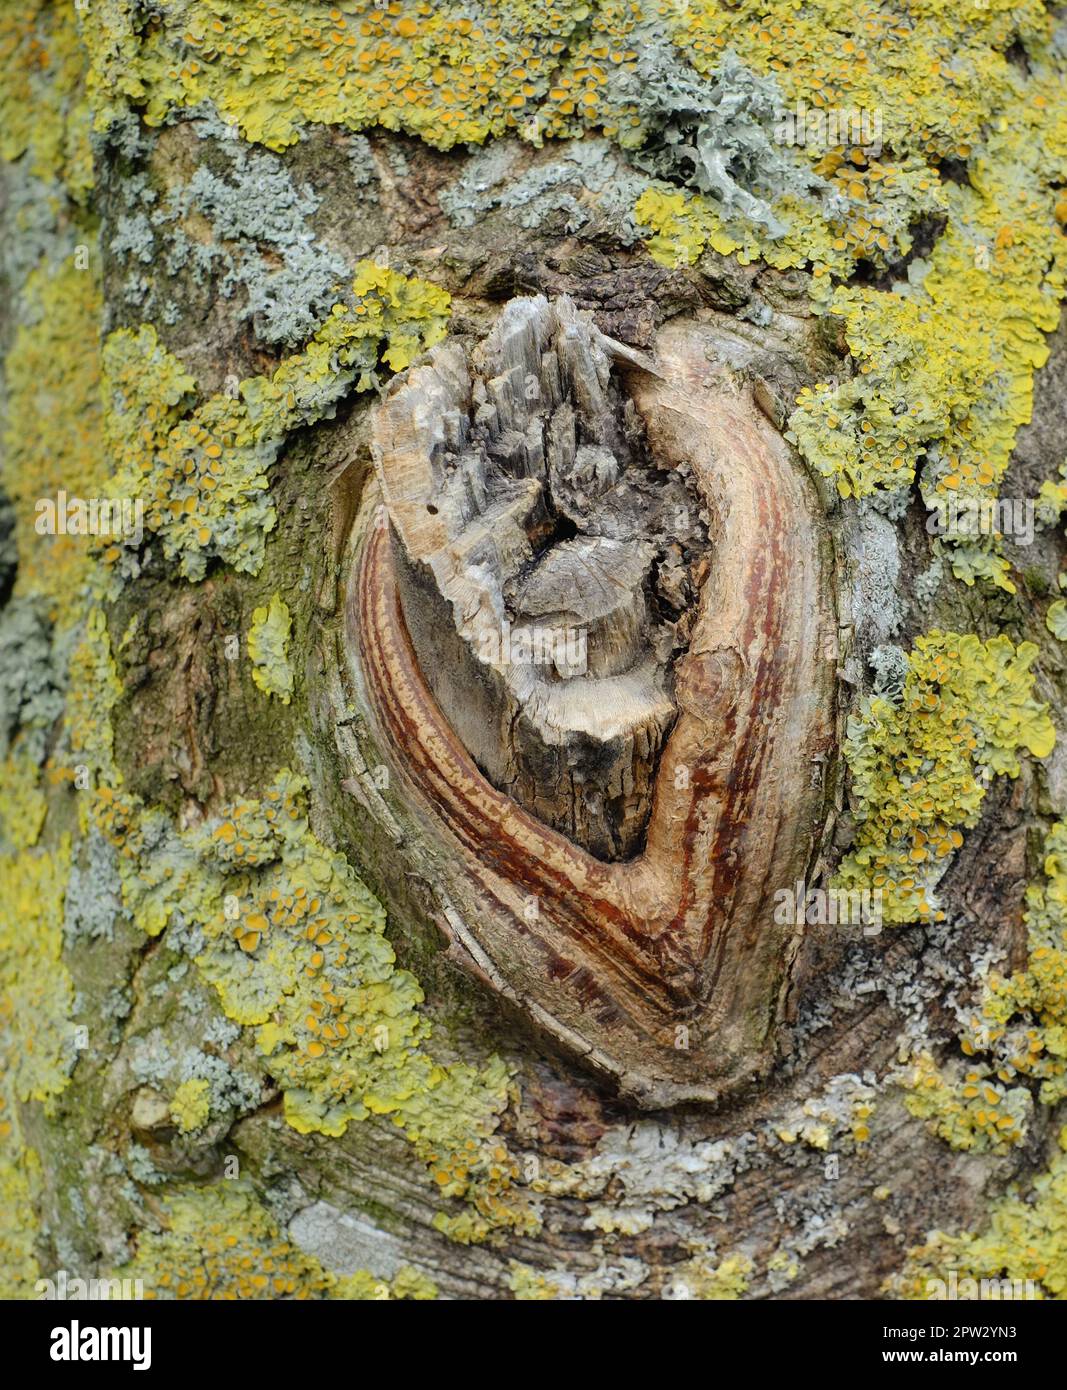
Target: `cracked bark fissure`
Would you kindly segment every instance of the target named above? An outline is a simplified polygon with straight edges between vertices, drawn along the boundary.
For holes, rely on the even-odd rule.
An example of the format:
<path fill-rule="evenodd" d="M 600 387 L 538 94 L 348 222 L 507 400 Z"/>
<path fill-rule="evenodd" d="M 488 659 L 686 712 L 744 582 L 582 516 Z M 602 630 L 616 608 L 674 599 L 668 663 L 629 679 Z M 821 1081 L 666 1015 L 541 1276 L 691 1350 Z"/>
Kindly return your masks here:
<path fill-rule="evenodd" d="M 534 816 L 484 777 L 432 695 L 405 622 L 396 533 L 365 518 L 354 538 L 349 620 L 351 654 L 379 740 L 400 777 L 409 823 L 437 866 L 437 894 L 459 955 L 537 1024 L 646 1106 L 715 1098 L 767 1069 L 776 1053 L 799 929 L 773 921 L 774 892 L 803 877 L 826 823 L 823 768 L 834 741 L 836 636 L 828 549 L 814 490 L 779 434 L 754 405 L 749 388 L 715 358 L 711 336 L 692 323 L 673 325 L 658 338 L 654 365 L 622 360 L 618 364 L 659 466 L 688 462 L 712 520 L 713 561 L 697 601 L 689 648 L 674 667 L 677 714 L 656 774 L 644 851 L 625 862 L 605 863 Z"/>

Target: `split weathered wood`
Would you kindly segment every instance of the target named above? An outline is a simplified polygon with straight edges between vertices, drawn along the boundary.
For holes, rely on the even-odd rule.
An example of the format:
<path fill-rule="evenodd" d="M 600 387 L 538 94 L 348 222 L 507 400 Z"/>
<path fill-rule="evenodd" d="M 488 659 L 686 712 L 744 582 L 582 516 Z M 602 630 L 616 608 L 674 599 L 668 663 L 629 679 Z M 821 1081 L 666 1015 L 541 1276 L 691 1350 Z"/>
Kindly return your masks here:
<path fill-rule="evenodd" d="M 774 920 L 774 892 L 805 876 L 826 823 L 825 769 L 834 745 L 837 644 L 828 544 L 816 492 L 787 445 L 692 322 L 662 332 L 653 362 L 610 343 L 566 301 L 514 300 L 470 357 L 457 342 L 438 348 L 387 393 L 373 425 L 382 510 L 353 536 L 349 623 L 353 678 L 380 748 L 397 772 L 395 807 L 433 887 L 455 955 L 549 1034 L 647 1106 L 715 1098 L 766 1070 L 776 1053 L 800 928 Z M 586 666 L 515 660 L 499 644 L 507 623 L 510 637 L 539 624 L 583 627 Z"/>
<path fill-rule="evenodd" d="M 682 568 L 697 566 L 706 544 L 699 519 L 700 501 L 677 469 L 656 469 L 632 403 L 613 374 L 606 340 L 565 299 L 553 304 L 538 296 L 512 301 L 469 364 L 460 345 L 441 347 L 389 395 L 374 419 L 375 457 L 388 516 L 396 540 L 402 608 L 423 673 L 446 718 L 490 781 L 535 815 L 602 859 L 626 858 L 641 846 L 650 807 L 655 765 L 676 713 L 671 693 L 671 666 L 685 636 L 654 578 L 670 547 L 683 541 Z"/>

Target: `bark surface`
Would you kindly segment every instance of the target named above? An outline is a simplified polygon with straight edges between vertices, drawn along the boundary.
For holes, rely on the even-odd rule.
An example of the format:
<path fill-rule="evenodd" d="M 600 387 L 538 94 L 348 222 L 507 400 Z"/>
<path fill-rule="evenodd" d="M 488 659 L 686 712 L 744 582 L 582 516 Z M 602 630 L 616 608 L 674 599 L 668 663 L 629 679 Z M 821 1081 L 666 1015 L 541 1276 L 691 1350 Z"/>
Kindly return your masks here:
<path fill-rule="evenodd" d="M 18 1102 L 22 1138 L 39 1158 L 33 1255 L 40 1270 L 112 1271 L 138 1259 L 169 1222 L 168 1193 L 239 1181 L 299 1258 L 393 1287 L 409 1266 L 446 1297 L 875 1297 L 930 1231 L 982 1230 L 1004 1192 L 1047 1169 L 1061 1110 L 1034 1103 L 1024 1144 L 952 1149 L 909 1104 L 901 1069 L 920 1047 L 959 1063 L 959 1018 L 979 997 L 991 963 L 1007 974 L 1027 963 L 1024 887 L 1040 875 L 1044 832 L 1067 793 L 1063 753 L 995 782 L 939 886 L 947 919 L 872 932 L 780 912 L 780 892 L 828 885 L 856 831 L 842 751 L 848 718 L 876 685 L 870 654 L 930 629 L 1039 641 L 1038 696 L 1062 710 L 1067 665 L 1042 616 L 1065 548 L 1052 528 L 1012 559 L 1032 577 L 1015 595 L 946 581 L 925 606 L 913 596 L 933 545 L 917 489 L 901 498 L 899 514 L 837 498 L 784 437 L 800 389 L 852 373 L 837 323 L 811 312 L 807 276 L 705 252 L 691 267 L 666 269 L 620 229 L 609 193 L 563 181 L 555 205 L 530 212 L 522 197 L 557 156 L 505 136 L 495 192 L 470 219 L 455 214 L 484 153 L 438 152 L 407 136 L 313 127 L 298 146 L 266 156 L 273 176 L 313 192 L 312 240 L 350 274 L 367 257 L 451 294 L 448 339 L 289 423 L 266 470 L 275 517 L 258 574 L 216 561 L 192 582 L 156 542 L 124 583 L 98 595 L 118 685 L 107 714 L 113 776 L 92 763 L 91 784 L 159 813 L 154 865 L 183 891 L 161 935 L 145 936 L 112 858 L 67 895 L 111 904 L 106 929 L 68 927 L 62 952 L 90 1028 L 55 1096 Z M 478 1183 L 440 1142 L 440 1110 L 376 1101 L 372 1071 L 360 1117 L 290 1124 L 296 1085 L 245 1019 L 236 1027 L 186 939 L 201 889 L 177 846 L 216 833 L 242 799 L 259 803 L 281 767 L 307 778 L 309 857 L 336 851 L 387 911 L 383 937 L 413 984 L 426 1055 L 449 1075 L 449 1124 L 500 1058 L 500 1105 L 470 1122 L 488 1157 Z M 107 333 L 137 329 L 145 316 L 128 250 L 134 195 L 227 167 L 227 141 L 186 114 L 137 141 L 97 147 L 94 262 Z M 285 354 L 204 263 L 171 274 L 155 326 L 202 399 L 237 399 L 232 382 L 269 379 Z M 1061 463 L 1067 395 L 1067 328 L 1055 331 L 1004 490 L 1032 497 Z M 82 844 L 76 746 L 53 732 L 47 836 Z M 283 645 L 293 686 L 248 648 L 278 595 L 289 613 Z M 249 961 L 269 938 L 237 910 Z M 210 1118 L 184 1123 L 198 1096 L 205 1082 Z M 220 246 L 194 208 L 186 231 Z M 21 330 L 13 308 L 2 326 L 8 350 Z M 254 1025 L 283 1029 L 281 1005 Z M 587 210 L 578 232 L 565 193 Z"/>

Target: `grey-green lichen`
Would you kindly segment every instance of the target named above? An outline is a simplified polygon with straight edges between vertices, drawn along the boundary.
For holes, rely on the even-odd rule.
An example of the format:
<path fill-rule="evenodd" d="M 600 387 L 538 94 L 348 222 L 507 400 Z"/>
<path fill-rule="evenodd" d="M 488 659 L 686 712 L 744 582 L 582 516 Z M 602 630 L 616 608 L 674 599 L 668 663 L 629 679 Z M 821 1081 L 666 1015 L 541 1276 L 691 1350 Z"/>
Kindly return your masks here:
<path fill-rule="evenodd" d="M 636 164 L 664 181 L 677 181 L 712 198 L 726 220 L 739 219 L 763 228 L 771 238 L 780 238 L 788 227 L 771 207 L 785 196 L 805 197 L 815 191 L 830 193 L 829 187 L 777 134 L 786 102 L 773 76 L 761 76 L 749 69 L 729 49 L 709 80 L 687 66 L 671 43 L 664 39 L 644 47 L 630 81 L 645 133 L 644 144 L 634 156 Z"/>
<path fill-rule="evenodd" d="M 21 730 L 21 742 L 25 753 L 37 763 L 43 761 L 48 734 L 64 709 L 65 672 L 53 642 L 53 627 L 44 602 L 36 597 L 15 597 L 0 610 L 0 755 L 7 755 L 16 732 Z"/>
<path fill-rule="evenodd" d="M 605 219 L 621 245 L 631 245 L 639 239 L 632 210 L 646 182 L 615 144 L 605 139 L 592 138 L 562 145 L 551 160 L 543 160 L 521 173 L 515 169 L 525 150 L 517 140 L 499 141 L 484 147 L 466 162 L 459 176 L 439 193 L 439 201 L 455 226 L 468 228 L 499 207 L 523 228 L 532 230 L 543 226 L 549 218 L 561 217 L 566 231 L 572 234 L 586 233 L 597 218 Z"/>
<path fill-rule="evenodd" d="M 116 923 L 123 911 L 118 890 L 118 863 L 115 851 L 96 826 L 92 825 L 73 853 L 65 895 L 63 928 L 66 945 L 70 949 L 81 942 L 112 941 Z"/>
<path fill-rule="evenodd" d="M 120 188 L 127 210 L 116 218 L 108 249 L 127 272 L 122 291 L 125 302 L 138 306 L 146 317 L 162 313 L 168 295 L 183 272 L 224 299 L 235 299 L 238 319 L 248 321 L 263 344 L 290 349 L 300 346 L 321 324 L 352 275 L 343 258 L 317 237 L 312 219 L 322 200 L 306 185 L 297 186 L 277 156 L 226 138 L 235 132 L 206 113 L 197 113 L 191 122 L 201 140 L 215 135 L 214 166 L 201 162 L 187 179 L 158 190 L 143 172 L 131 173 Z"/>

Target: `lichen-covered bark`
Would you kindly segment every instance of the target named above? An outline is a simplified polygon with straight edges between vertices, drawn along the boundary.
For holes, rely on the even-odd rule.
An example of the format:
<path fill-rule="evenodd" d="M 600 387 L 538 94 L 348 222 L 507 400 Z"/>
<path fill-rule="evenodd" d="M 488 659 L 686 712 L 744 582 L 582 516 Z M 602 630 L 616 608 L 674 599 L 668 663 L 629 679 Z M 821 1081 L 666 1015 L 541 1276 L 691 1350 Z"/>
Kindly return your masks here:
<path fill-rule="evenodd" d="M 1067 147 L 1061 19 L 1038 3 L 796 8 L 775 3 L 400 4 L 57 3 L 26 0 L 0 17 L 4 382 L 0 538 L 0 1033 L 0 1269 L 6 1290 L 27 1297 L 41 1278 L 131 1276 L 154 1297 L 923 1297 L 944 1274 L 1029 1280 L 1040 1297 L 1066 1294 L 1067 859 L 1061 530 L 1067 332 L 1061 324 Z M 358 678 L 357 542 L 380 525 L 371 435 L 382 390 L 445 339 L 473 351 L 509 300 L 566 295 L 600 332 L 669 371 L 633 388 L 638 405 L 704 374 L 727 380 L 781 473 L 756 525 L 729 536 L 749 597 L 781 615 L 786 674 L 807 670 L 832 736 L 805 767 L 775 763 L 752 812 L 784 788 L 783 831 L 804 840 L 804 882 L 763 881 L 748 893 L 753 972 L 735 959 L 733 1004 L 761 1011 L 714 1021 L 735 1039 L 728 1095 L 666 1109 L 666 1089 L 641 1107 L 545 1020 L 552 1000 L 471 961 L 472 942 L 499 959 L 507 936 L 470 895 L 450 920 L 462 860 L 424 830 L 406 774 L 469 775 L 458 738 L 452 774 L 383 729 L 380 704 Z M 881 130 L 787 141 L 781 114 L 797 102 L 877 111 Z M 589 864 L 559 835 L 539 860 L 512 855 L 508 894 L 561 908 L 536 881 L 548 863 Z M 1036 504 L 1036 528 L 1000 537 L 948 523 L 997 499 Z M 875 921 L 828 922 L 828 889 L 876 897 Z M 103 527 L 86 502 L 109 497 L 137 504 L 136 525 Z M 483 823 L 463 853 L 490 864 L 493 826 Z M 759 703 L 742 677 L 737 694 L 758 744 Z M 729 456 L 730 421 L 716 416 L 704 442 Z M 681 873 L 693 848 L 664 832 L 665 857 Z M 805 652 L 805 613 L 837 630 Z M 500 844 L 530 816 L 499 805 Z M 736 595 L 726 574 L 708 581 L 729 617 Z M 713 839 L 716 866 L 753 839 Z M 670 448 L 670 400 L 652 451 Z M 503 797 L 474 771 L 478 797 Z"/>

